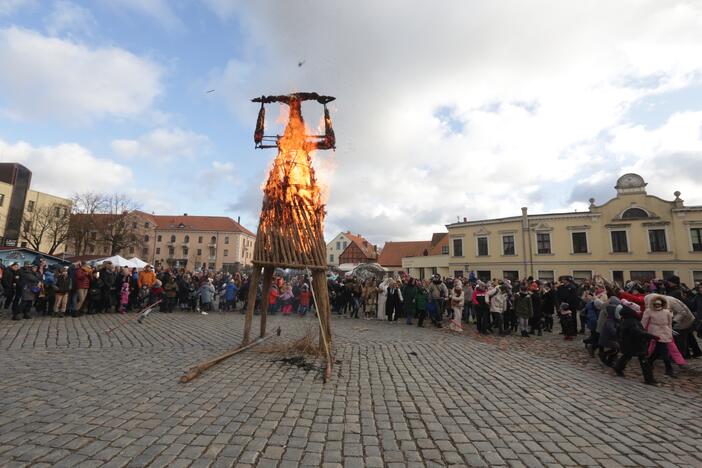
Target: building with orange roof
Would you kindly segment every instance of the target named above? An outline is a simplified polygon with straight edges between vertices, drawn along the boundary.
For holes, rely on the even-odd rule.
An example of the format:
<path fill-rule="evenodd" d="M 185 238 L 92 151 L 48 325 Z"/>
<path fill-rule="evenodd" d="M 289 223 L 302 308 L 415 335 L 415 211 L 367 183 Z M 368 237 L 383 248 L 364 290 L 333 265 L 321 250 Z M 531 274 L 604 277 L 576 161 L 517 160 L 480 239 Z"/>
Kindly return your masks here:
<path fill-rule="evenodd" d="M 343 263 L 349 263 L 354 264 L 376 262 L 378 255 L 378 251 L 377 247 L 368 241 L 361 234 L 354 234 L 349 231 L 338 233 L 330 242 L 326 243 L 327 257 L 327 263 L 331 266 L 338 266 Z M 347 249 L 350 249 L 346 253 L 342 261 L 341 257 Z"/>
<path fill-rule="evenodd" d="M 250 265 L 252 261 L 254 244 L 256 235 L 232 218 L 221 216 L 165 215 L 151 214 L 138 210 L 119 215 L 105 214 L 83 215 L 90 216 L 93 228 L 82 241 L 74 239 L 68 245 L 74 249 L 68 254 L 79 255 L 101 255 L 108 256 L 118 254 L 126 258 L 137 257 L 152 264 L 191 269 L 204 267 L 217 270 L 233 270 L 239 266 Z M 116 218 L 132 241 L 115 244 L 106 231 L 114 222 Z"/>

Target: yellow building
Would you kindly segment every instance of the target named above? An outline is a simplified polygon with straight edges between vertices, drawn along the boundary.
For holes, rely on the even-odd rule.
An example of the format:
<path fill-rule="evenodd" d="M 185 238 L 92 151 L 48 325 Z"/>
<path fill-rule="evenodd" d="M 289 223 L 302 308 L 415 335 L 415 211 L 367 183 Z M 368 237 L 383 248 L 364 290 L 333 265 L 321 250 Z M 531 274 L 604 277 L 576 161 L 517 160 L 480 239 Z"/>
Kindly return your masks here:
<path fill-rule="evenodd" d="M 618 196 L 598 206 L 592 198 L 588 211 L 529 215 L 526 207 L 522 209 L 522 215 L 497 219 L 459 222 L 447 225 L 449 250 L 448 259 L 440 258 L 432 268 L 441 268 L 448 260 L 448 271 L 451 276 L 465 276 L 472 269 L 480 279 L 504 278 L 515 279 L 531 276 L 545 280 L 553 280 L 566 274 L 580 280 L 598 274 L 620 283 L 633 279 L 645 279 L 667 277 L 674 274 L 690 286 L 702 280 L 702 206 L 685 206 L 679 192 L 674 193 L 675 199 L 670 201 L 646 193 L 646 184 L 641 176 L 634 174 L 625 174 L 618 179 L 616 186 Z M 421 261 L 416 259 L 403 259 L 403 266 L 414 267 L 409 263 Z"/>
<path fill-rule="evenodd" d="M 0 234 L 2 246 L 11 247 L 20 246 L 50 254 L 64 252 L 68 231 L 68 221 L 71 208 L 71 200 L 30 189 L 32 171 L 21 165 L 16 163 L 0 163 Z"/>

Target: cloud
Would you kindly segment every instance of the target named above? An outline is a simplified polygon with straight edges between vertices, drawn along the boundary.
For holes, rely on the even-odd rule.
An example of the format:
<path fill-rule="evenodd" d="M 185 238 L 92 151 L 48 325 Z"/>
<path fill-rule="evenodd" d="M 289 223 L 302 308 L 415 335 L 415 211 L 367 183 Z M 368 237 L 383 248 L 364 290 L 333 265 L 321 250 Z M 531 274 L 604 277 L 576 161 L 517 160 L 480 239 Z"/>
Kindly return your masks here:
<path fill-rule="evenodd" d="M 116 47 L 90 47 L 79 42 L 44 36 L 39 33 L 14 27 L 0 29 L 0 61 L 5 69 L 12 73 L 0 73 L 0 112 L 19 119 L 36 118 L 61 119 L 62 122 L 81 123 L 105 117 L 133 118 L 150 111 L 155 100 L 162 92 L 162 69 L 156 63 Z"/>
<path fill-rule="evenodd" d="M 202 0 L 206 7 L 208 8 L 220 18 L 220 19 L 225 20 L 232 18 L 237 10 L 239 9 L 239 0 Z"/>
<path fill-rule="evenodd" d="M 36 0 L 0 0 L 0 17 L 5 16 L 9 16 L 17 12 L 22 9 L 29 7 L 33 7 L 37 4 Z"/>
<path fill-rule="evenodd" d="M 223 183 L 232 184 L 237 183 L 237 175 L 234 164 L 230 162 L 222 162 L 214 160 L 216 161 L 212 161 L 211 166 L 200 171 L 197 176 L 197 182 L 199 187 L 206 187 L 209 191 Z"/>
<path fill-rule="evenodd" d="M 53 36 L 57 36 L 63 33 L 81 35 L 89 35 L 98 23 L 90 11 L 83 7 L 67 0 L 60 0 L 54 2 L 52 11 L 45 20 L 46 29 L 49 34 Z"/>
<path fill-rule="evenodd" d="M 0 139 L 0 161 L 5 162 L 16 162 L 24 165 L 32 171 L 32 189 L 70 198 L 73 193 L 87 191 L 96 191 L 105 192 L 122 191 L 134 181 L 131 169 L 108 159 L 98 157 L 82 146 L 74 143 L 68 143 L 51 146 L 33 146 L 23 141 L 10 143 Z"/>
<path fill-rule="evenodd" d="M 304 8 L 289 2 L 237 3 L 237 18 L 248 35 L 246 49 L 258 52 L 251 59 L 237 57 L 211 71 L 210 78 L 237 117 L 253 125 L 257 108 L 247 102 L 252 96 L 303 90 L 318 91 L 338 96 L 332 107 L 338 148 L 335 154 L 314 156 L 335 159 L 336 169 L 325 181 L 330 187 L 327 224 L 344 229 L 354 220 L 354 231 L 376 233 L 375 243 L 397 235 L 394 225 L 405 228 L 400 238 L 422 238 L 459 216 L 473 218 L 519 215 L 521 206 L 529 206 L 530 211 L 559 211 L 569 207 L 572 188 L 581 180 L 583 171 L 609 169 L 610 187 L 630 160 L 602 151 L 615 129 L 631 123 L 630 107 L 645 98 L 695 86 L 702 82 L 702 4 L 684 1 L 560 2 L 442 2 L 441 7 L 421 2 L 404 3 L 362 1 L 350 3 L 312 1 Z"/>
<path fill-rule="evenodd" d="M 144 157 L 160 161 L 177 159 L 182 157 L 191 158 L 209 151 L 211 143 L 208 137 L 191 131 L 178 128 L 158 128 L 135 139 L 118 139 L 111 142 L 112 151 L 119 156 L 129 158 Z"/>
<path fill-rule="evenodd" d="M 144 16 L 156 21 L 159 25 L 168 30 L 178 30 L 183 28 L 183 23 L 171 6 L 167 0 L 103 0 L 103 2 L 114 8 L 127 10 Z"/>

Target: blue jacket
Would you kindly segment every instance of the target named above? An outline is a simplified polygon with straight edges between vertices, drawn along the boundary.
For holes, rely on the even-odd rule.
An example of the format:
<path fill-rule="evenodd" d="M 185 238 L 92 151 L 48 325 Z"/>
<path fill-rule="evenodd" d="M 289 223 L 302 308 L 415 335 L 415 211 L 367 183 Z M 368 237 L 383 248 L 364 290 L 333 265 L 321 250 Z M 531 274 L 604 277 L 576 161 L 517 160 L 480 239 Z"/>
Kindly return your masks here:
<path fill-rule="evenodd" d="M 238 289 L 235 283 L 231 282 L 230 282 L 226 284 L 226 290 L 225 297 L 227 301 L 233 301 L 236 296 Z"/>

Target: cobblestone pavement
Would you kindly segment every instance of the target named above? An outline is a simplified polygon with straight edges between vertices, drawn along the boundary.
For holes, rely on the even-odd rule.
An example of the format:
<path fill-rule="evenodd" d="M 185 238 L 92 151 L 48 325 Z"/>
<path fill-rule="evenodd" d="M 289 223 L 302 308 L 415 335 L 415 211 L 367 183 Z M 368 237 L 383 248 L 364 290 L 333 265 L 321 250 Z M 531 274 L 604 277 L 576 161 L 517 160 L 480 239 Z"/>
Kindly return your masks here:
<path fill-rule="evenodd" d="M 44 318 L 14 322 L 3 316 L 0 322 L 0 466 L 300 466 L 592 466 L 702 466 L 701 393 L 686 391 L 686 387 L 650 387 L 642 384 L 634 377 L 618 379 L 596 366 L 560 356 L 583 352 L 582 345 L 562 343 L 555 337 L 490 341 L 434 330 L 373 321 L 334 319 L 336 365 L 332 380 L 323 386 L 319 373 L 276 361 L 277 356 L 248 351 L 217 365 L 189 384 L 177 383 L 182 371 L 192 364 L 239 343 L 244 318 L 239 314 L 154 314 L 142 325 L 132 322 L 108 335 L 103 331 L 119 322 L 116 314 L 72 319 Z M 282 325 L 284 337 L 295 337 L 314 324 L 313 318 L 275 317 L 269 320 L 271 328 Z M 690 370 L 689 381 L 700 377 Z"/>

